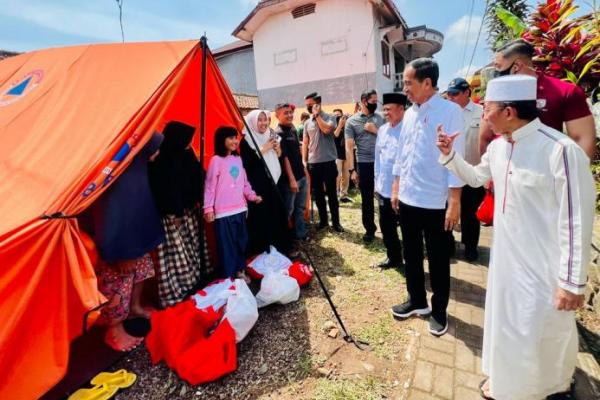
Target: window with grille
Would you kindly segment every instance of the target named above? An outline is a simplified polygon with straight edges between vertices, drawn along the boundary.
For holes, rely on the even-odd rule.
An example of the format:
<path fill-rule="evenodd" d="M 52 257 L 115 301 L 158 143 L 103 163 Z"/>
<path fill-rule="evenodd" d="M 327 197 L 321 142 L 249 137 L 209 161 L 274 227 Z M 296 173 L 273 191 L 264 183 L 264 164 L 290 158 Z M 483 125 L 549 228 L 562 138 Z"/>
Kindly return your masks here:
<path fill-rule="evenodd" d="M 391 73 L 390 59 L 389 48 L 388 44 L 384 41 L 381 42 L 382 62 L 382 69 L 383 75 L 389 78 Z"/>
<path fill-rule="evenodd" d="M 297 7 L 291 12 L 294 19 L 296 19 L 310 14 L 315 13 L 315 9 L 316 5 L 315 3 L 309 3 Z"/>

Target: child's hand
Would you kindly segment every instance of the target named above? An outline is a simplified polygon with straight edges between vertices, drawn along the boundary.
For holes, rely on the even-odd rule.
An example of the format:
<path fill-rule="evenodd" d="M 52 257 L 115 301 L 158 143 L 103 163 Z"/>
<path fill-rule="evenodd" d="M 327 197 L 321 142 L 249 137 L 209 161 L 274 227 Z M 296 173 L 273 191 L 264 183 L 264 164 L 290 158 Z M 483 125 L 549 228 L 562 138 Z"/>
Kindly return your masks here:
<path fill-rule="evenodd" d="M 205 221 L 210 223 L 214 222 L 215 218 L 215 216 L 214 212 L 209 212 L 204 215 Z"/>
<path fill-rule="evenodd" d="M 254 200 L 252 201 L 257 204 L 258 204 L 262 202 L 263 200 L 261 196 L 256 196 Z"/>

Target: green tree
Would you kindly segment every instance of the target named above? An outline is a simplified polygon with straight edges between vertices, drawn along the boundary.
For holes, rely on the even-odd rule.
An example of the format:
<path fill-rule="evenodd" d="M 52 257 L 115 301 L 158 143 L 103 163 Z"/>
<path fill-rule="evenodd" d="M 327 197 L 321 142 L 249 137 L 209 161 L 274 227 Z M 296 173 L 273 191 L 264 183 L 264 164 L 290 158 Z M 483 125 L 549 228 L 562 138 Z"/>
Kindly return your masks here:
<path fill-rule="evenodd" d="M 521 20 L 526 20 L 529 9 L 526 0 L 491 0 L 489 4 L 488 13 L 486 17 L 487 21 L 486 26 L 488 33 L 488 45 L 494 50 L 501 46 L 503 44 L 518 37 L 514 32 L 501 21 L 497 14 L 497 9 L 503 9 L 509 12 Z"/>

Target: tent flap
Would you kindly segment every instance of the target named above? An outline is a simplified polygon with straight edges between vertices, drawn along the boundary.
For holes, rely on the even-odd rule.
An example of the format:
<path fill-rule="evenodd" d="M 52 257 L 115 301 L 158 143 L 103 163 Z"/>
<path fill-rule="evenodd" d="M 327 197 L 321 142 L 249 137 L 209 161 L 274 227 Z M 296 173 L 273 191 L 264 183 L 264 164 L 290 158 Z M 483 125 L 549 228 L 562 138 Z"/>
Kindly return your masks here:
<path fill-rule="evenodd" d="M 97 290 L 95 273 L 75 218 L 40 219 L 40 215 L 60 212 L 70 217 L 81 213 L 114 181 L 155 131 L 161 131 L 166 122 L 175 119 L 199 126 L 202 49 L 197 41 L 169 42 L 92 45 L 50 49 L 23 54 L 0 62 L 0 216 L 0 319 L 5 322 L 0 325 L 0 373 L 4 378 L 0 388 L 0 398 L 38 398 L 60 380 L 66 371 L 70 341 L 81 333 L 83 314 L 104 300 Z M 212 139 L 214 129 L 221 125 L 241 126 L 241 121 L 233 98 L 212 57 L 208 54 L 206 89 L 207 97 L 205 164 L 213 150 Z M 199 140 L 196 136 L 194 143 L 197 152 Z"/>

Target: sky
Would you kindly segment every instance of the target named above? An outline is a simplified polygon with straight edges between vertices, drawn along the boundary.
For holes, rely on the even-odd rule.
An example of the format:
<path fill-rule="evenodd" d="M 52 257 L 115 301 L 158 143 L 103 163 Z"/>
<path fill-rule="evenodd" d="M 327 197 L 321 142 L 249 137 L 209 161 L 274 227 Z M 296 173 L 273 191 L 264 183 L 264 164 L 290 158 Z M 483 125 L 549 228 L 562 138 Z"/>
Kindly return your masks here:
<path fill-rule="evenodd" d="M 26 51 L 43 48 L 78 44 L 121 41 L 121 32 L 119 22 L 119 11 L 115 0 L 0 0 L 0 49 L 16 51 Z M 198 38 L 205 33 L 213 50 L 235 40 L 230 34 L 256 4 L 258 0 L 123 0 L 123 21 L 125 41 L 172 40 Z M 475 52 L 473 53 L 485 6 L 485 0 L 394 0 L 409 26 L 426 25 L 443 33 L 445 37 L 443 48 L 435 56 L 440 66 L 440 88 L 444 88 L 452 78 L 465 75 L 468 68 L 471 72 L 488 63 L 492 58 L 486 42 L 487 34 L 484 26 Z M 469 13 L 473 3 L 473 14 Z"/>

